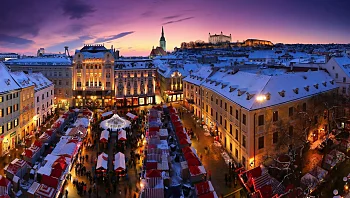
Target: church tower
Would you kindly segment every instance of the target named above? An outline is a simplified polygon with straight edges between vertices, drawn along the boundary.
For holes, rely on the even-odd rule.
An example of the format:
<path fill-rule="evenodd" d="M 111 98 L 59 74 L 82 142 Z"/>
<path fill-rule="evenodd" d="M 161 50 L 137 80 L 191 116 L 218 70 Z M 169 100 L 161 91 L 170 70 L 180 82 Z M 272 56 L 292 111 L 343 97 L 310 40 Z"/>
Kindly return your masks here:
<path fill-rule="evenodd" d="M 163 26 L 162 27 L 162 31 L 160 41 L 160 47 L 163 48 L 164 51 L 166 51 L 166 39 L 165 41 Z"/>

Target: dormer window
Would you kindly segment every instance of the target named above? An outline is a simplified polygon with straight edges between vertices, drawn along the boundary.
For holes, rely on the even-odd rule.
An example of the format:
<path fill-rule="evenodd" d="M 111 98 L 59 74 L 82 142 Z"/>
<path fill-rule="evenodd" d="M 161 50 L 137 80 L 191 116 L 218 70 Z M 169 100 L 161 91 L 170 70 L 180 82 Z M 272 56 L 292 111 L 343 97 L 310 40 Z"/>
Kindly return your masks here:
<path fill-rule="evenodd" d="M 309 86 L 305 86 L 304 89 L 307 91 L 309 91 Z"/>
<path fill-rule="evenodd" d="M 215 86 L 217 86 L 221 83 L 219 82 L 217 82 L 216 81 Z"/>
<path fill-rule="evenodd" d="M 264 96 L 266 96 L 266 100 L 270 100 L 271 96 L 271 95 L 272 94 L 268 93 Z"/>
<path fill-rule="evenodd" d="M 278 92 L 281 97 L 285 97 L 285 91 L 283 90 L 279 92 Z"/>
<path fill-rule="evenodd" d="M 247 97 L 246 96 L 246 100 L 249 100 L 254 97 L 255 94 L 252 94 L 246 93 Z"/>
<path fill-rule="evenodd" d="M 206 82 L 207 83 L 211 80 L 207 79 Z"/>
<path fill-rule="evenodd" d="M 314 84 L 314 86 L 317 90 L 318 88 L 318 84 Z"/>
<path fill-rule="evenodd" d="M 334 80 L 332 80 L 329 82 L 333 85 L 334 84 Z"/>
<path fill-rule="evenodd" d="M 243 95 L 246 91 L 238 89 L 238 96 L 239 96 Z"/>
<path fill-rule="evenodd" d="M 322 82 L 323 86 L 325 86 L 326 88 L 327 82 L 323 82 L 323 84 Z"/>
<path fill-rule="evenodd" d="M 10 85 L 10 79 L 6 79 L 5 82 L 7 85 Z"/>
<path fill-rule="evenodd" d="M 216 81 L 211 81 L 210 84 L 212 84 Z"/>
<path fill-rule="evenodd" d="M 303 76 L 304 79 L 307 79 L 307 76 Z"/>
<path fill-rule="evenodd" d="M 236 90 L 236 88 L 231 86 L 230 87 L 229 93 L 230 92 L 232 92 Z"/>
<path fill-rule="evenodd" d="M 297 88 L 293 89 L 293 92 L 296 94 L 300 93 L 299 92 L 299 90 L 300 89 Z"/>
<path fill-rule="evenodd" d="M 226 84 L 222 84 L 222 88 L 221 86 L 222 89 L 226 87 L 228 85 Z"/>

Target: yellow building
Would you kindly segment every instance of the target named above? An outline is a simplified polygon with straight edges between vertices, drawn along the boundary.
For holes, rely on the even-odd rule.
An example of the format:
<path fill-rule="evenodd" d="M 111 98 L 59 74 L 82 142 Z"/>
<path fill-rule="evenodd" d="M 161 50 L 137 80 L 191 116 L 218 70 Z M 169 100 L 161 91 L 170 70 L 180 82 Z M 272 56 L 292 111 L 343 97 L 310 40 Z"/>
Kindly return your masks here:
<path fill-rule="evenodd" d="M 34 100 L 35 102 L 34 93 L 35 84 L 28 78 L 25 73 L 21 72 L 11 72 L 11 75 L 13 78 L 17 83 L 21 89 L 20 90 L 20 108 L 19 106 L 20 114 L 20 130 L 18 138 L 22 139 L 32 134 L 33 129 L 34 131 L 35 123 L 34 119 L 35 113 L 35 109 Z"/>
<path fill-rule="evenodd" d="M 203 80 L 200 86 L 201 90 L 201 102 L 199 102 L 201 117 L 210 130 L 218 139 L 235 160 L 248 169 L 255 167 L 263 163 L 270 156 L 274 156 L 286 152 L 289 147 L 296 148 L 300 145 L 311 139 L 313 141 L 320 136 L 325 134 L 321 132 L 327 130 L 323 116 L 325 108 L 322 101 L 327 99 L 322 95 L 335 93 L 337 88 L 332 79 L 328 74 L 322 71 L 290 74 L 270 75 L 272 76 L 243 72 L 234 72 L 231 70 L 221 69 Z M 186 77 L 184 93 L 186 97 L 192 83 L 189 83 Z"/>
<path fill-rule="evenodd" d="M 113 105 L 112 98 L 113 100 L 114 84 L 114 53 L 111 49 L 107 49 L 102 45 L 85 45 L 81 50 L 77 50 L 74 57 L 73 68 L 73 90 L 74 106 L 78 107 L 87 106 L 96 107 L 109 106 Z"/>

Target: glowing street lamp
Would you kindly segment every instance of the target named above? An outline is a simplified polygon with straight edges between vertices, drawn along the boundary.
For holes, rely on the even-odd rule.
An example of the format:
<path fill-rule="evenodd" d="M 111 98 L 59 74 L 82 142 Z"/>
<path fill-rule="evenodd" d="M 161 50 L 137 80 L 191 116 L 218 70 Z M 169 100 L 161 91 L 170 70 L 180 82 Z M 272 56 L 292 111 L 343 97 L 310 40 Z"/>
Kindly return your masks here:
<path fill-rule="evenodd" d="M 266 96 L 264 95 L 258 95 L 256 99 L 257 101 L 262 102 L 266 100 Z"/>

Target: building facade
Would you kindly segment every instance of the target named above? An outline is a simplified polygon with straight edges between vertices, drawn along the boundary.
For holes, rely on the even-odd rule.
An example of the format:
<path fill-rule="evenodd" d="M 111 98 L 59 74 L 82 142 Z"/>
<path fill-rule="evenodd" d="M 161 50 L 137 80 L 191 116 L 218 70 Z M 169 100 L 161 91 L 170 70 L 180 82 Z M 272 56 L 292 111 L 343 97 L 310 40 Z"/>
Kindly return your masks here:
<path fill-rule="evenodd" d="M 81 50 L 77 50 L 74 57 L 73 70 L 73 88 L 74 106 L 79 107 L 86 106 L 93 107 L 97 107 L 112 106 L 113 104 L 114 82 L 114 65 L 115 57 L 114 59 L 113 49 L 107 49 L 102 45 L 85 45 Z"/>
<path fill-rule="evenodd" d="M 158 75 L 160 90 L 161 96 L 164 101 L 164 102 L 168 102 L 179 101 L 183 100 L 183 84 L 182 80 L 184 77 L 181 72 L 183 71 L 183 68 L 173 66 L 167 70 L 158 69 Z"/>
<path fill-rule="evenodd" d="M 73 106 L 73 99 L 72 82 L 73 74 L 72 63 L 69 57 L 64 54 L 54 55 L 42 57 L 36 57 L 30 58 L 30 57 L 13 60 L 11 60 L 4 62 L 12 71 L 23 71 L 27 73 L 35 73 L 39 72 L 43 74 L 49 80 L 54 83 L 54 106 L 58 108 L 63 108 L 67 109 Z"/>
<path fill-rule="evenodd" d="M 116 61 L 115 70 L 115 106 L 122 107 L 128 107 L 135 106 L 152 104 L 156 104 L 155 92 L 156 76 L 156 69 L 150 59 L 144 60 L 124 60 L 120 59 Z"/>
<path fill-rule="evenodd" d="M 34 88 L 35 86 L 33 82 L 28 78 L 24 72 L 20 72 L 18 71 L 16 72 L 11 72 L 12 77 L 20 87 L 20 103 L 19 107 L 20 113 L 20 123 L 19 121 L 20 127 L 19 138 L 23 140 L 24 142 L 24 138 L 31 135 L 35 129 L 34 124 L 35 124 L 34 119 L 35 114 L 34 93 Z"/>
<path fill-rule="evenodd" d="M 34 90 L 35 108 L 34 106 L 35 111 L 34 122 L 35 122 L 34 127 L 36 128 L 38 127 L 46 121 L 49 116 L 53 114 L 55 109 L 54 106 L 54 84 L 50 81 L 41 73 L 31 73 L 27 74 L 27 76 L 34 85 L 35 86 Z"/>
<path fill-rule="evenodd" d="M 250 47 L 257 46 L 273 46 L 273 43 L 270 41 L 265 40 L 253 39 L 248 39 L 243 42 L 243 46 L 252 46 Z"/>
<path fill-rule="evenodd" d="M 209 35 L 208 42 L 214 44 L 224 43 L 228 42 L 230 43 L 232 41 L 231 34 L 229 36 L 225 35 L 224 36 L 222 31 L 220 35 L 214 34 L 215 35 L 211 35 L 209 32 Z"/>
<path fill-rule="evenodd" d="M 0 155 L 2 156 L 6 154 L 9 150 L 14 148 L 20 139 L 20 127 L 19 123 L 20 115 L 20 89 L 19 85 L 14 81 L 10 73 L 7 68 L 4 64 L 0 63 L 0 71 L 2 79 L 0 82 Z"/>
<path fill-rule="evenodd" d="M 339 86 L 339 90 L 338 93 L 348 97 L 350 96 L 350 58 L 348 57 L 332 57 L 325 65 L 321 66 L 324 67 L 332 77 Z"/>
<path fill-rule="evenodd" d="M 326 73 L 322 71 L 296 74 L 288 74 L 277 76 L 266 76 L 259 74 L 254 74 L 243 72 L 236 73 L 231 71 L 219 70 L 212 76 L 204 80 L 201 85 L 201 100 L 197 99 L 197 104 L 195 108 L 201 107 L 197 112 L 201 115 L 202 122 L 209 128 L 209 130 L 230 154 L 234 160 L 242 164 L 245 168 L 250 169 L 263 163 L 268 156 L 274 156 L 286 152 L 289 147 L 296 148 L 308 140 L 315 141 L 327 131 L 327 121 L 324 117 L 324 110 L 323 102 L 319 101 L 324 99 L 323 94 L 333 94 L 337 88 L 331 77 Z M 184 92 L 185 95 L 193 93 L 191 85 L 187 83 Z M 295 82 L 292 86 L 289 82 Z"/>

